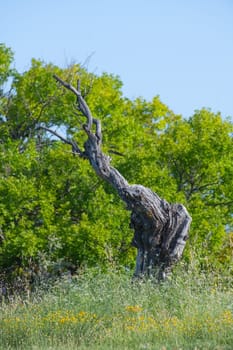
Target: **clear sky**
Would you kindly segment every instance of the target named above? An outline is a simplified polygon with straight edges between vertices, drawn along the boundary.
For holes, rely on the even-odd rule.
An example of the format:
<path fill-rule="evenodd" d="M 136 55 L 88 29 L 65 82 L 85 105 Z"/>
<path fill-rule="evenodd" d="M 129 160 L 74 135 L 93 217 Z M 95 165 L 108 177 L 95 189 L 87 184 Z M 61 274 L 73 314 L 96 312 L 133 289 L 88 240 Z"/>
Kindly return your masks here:
<path fill-rule="evenodd" d="M 0 41 L 12 48 L 15 53 L 16 67 L 19 71 L 27 70 L 30 66 L 30 61 L 32 57 L 57 64 L 63 67 L 72 62 L 84 63 L 89 56 L 88 70 L 100 75 L 103 71 L 119 75 L 124 84 L 123 91 L 128 98 L 142 97 L 149 100 L 156 95 L 176 113 L 181 114 L 185 117 L 192 115 L 195 109 L 206 107 L 215 112 L 220 111 L 224 117 L 229 116 L 233 117 L 233 0 L 46 0 L 0 0 L 1 19 L 0 24 Z"/>

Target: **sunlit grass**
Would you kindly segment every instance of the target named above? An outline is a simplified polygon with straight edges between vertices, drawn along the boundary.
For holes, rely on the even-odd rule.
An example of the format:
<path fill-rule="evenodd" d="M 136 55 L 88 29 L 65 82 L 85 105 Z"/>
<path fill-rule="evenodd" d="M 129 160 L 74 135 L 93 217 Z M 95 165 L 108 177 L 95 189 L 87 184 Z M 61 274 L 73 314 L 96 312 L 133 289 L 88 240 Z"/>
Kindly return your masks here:
<path fill-rule="evenodd" d="M 64 280 L 51 288 L 49 292 L 37 293 L 29 298 L 25 299 L 15 297 L 11 302 L 2 302 L 0 317 L 0 349 L 125 349 L 185 349 L 189 350 L 216 349 L 232 350 L 233 340 L 233 295 L 230 280 L 224 281 L 218 277 L 180 272 L 169 281 L 158 285 L 149 281 L 144 283 L 132 282 L 131 275 L 124 272 L 115 272 L 100 273 L 90 270 L 71 280 Z"/>

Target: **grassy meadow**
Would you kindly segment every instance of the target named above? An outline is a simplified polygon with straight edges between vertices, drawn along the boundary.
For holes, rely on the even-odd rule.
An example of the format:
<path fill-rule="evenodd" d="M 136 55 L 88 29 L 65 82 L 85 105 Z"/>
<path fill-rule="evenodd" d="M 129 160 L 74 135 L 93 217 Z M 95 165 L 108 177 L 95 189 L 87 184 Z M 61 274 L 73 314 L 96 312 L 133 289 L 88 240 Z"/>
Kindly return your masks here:
<path fill-rule="evenodd" d="M 0 308 L 0 349 L 44 349 L 69 350 L 73 349 L 90 350 L 128 349 L 179 350 L 233 350 L 233 292 L 230 277 L 220 277 L 213 274 L 201 274 L 194 271 L 186 271 L 181 269 L 174 274 L 171 279 L 160 284 L 150 281 L 144 282 L 132 281 L 132 272 L 115 271 L 100 272 L 96 269 L 90 269 L 73 278 L 64 278 L 49 288 L 40 288 L 29 296 L 15 296 L 6 301 L 2 300 Z"/>

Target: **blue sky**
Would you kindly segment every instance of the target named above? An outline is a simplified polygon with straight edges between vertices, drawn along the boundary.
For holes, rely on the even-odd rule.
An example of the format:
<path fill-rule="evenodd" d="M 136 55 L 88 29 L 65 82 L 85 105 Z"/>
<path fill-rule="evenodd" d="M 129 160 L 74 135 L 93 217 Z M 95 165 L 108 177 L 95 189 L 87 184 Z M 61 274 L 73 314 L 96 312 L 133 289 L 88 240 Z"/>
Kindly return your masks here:
<path fill-rule="evenodd" d="M 20 71 L 27 70 L 30 66 L 30 61 L 32 57 L 57 64 L 63 67 L 72 62 L 84 63 L 89 56 L 87 66 L 89 71 L 100 74 L 104 71 L 119 75 L 124 84 L 123 91 L 124 95 L 130 98 L 142 97 L 149 100 L 156 95 L 160 95 L 162 101 L 170 107 L 174 112 L 187 117 L 193 114 L 195 109 L 206 107 L 216 112 L 220 111 L 224 117 L 233 116 L 233 0 L 81 0 L 0 0 L 1 13 L 0 32 L 0 41 L 11 47 L 15 53 L 15 66 Z"/>

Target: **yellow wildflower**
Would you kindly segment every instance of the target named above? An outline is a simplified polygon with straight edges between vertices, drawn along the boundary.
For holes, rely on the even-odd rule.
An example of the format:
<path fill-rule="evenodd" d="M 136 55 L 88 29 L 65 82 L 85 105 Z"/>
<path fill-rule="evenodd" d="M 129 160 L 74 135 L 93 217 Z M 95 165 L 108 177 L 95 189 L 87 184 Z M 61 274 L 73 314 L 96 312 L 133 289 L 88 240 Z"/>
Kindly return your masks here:
<path fill-rule="evenodd" d="M 136 312 L 141 312 L 142 311 L 142 307 L 138 305 L 134 305 L 136 306 L 126 306 L 125 309 L 126 311 L 131 312 L 138 313 Z"/>

